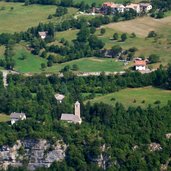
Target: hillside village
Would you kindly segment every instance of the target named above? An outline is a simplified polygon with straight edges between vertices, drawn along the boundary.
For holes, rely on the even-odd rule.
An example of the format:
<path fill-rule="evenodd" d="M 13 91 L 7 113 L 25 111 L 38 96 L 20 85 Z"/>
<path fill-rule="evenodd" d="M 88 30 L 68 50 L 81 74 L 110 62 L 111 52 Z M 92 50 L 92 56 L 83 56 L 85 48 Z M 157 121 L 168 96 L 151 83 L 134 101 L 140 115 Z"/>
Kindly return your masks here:
<path fill-rule="evenodd" d="M 140 1 L 109 1 L 103 0 L 99 1 L 93 0 L 16 0 L 0 1 L 0 133 L 0 171 L 123 171 L 171 171 L 171 58 L 171 0 L 164 0 Z"/>
<path fill-rule="evenodd" d="M 121 4 L 117 4 L 113 2 L 105 2 L 103 3 L 101 8 L 93 8 L 93 12 L 96 13 L 100 13 L 105 15 L 111 13 L 114 15 L 118 12 L 119 13 L 125 13 L 123 12 L 132 10 L 136 11 L 137 14 L 144 13 L 148 13 L 151 9 L 152 11 L 152 5 L 149 3 L 142 3 L 136 4 L 132 3 L 125 5 Z"/>

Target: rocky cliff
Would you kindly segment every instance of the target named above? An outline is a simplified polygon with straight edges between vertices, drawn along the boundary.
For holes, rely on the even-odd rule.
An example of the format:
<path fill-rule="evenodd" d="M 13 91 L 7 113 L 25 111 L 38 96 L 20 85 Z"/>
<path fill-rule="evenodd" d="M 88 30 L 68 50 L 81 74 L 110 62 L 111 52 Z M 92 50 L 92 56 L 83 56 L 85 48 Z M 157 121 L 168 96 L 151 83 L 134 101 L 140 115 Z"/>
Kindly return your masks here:
<path fill-rule="evenodd" d="M 59 161 L 64 159 L 65 157 L 65 152 L 67 148 L 66 143 L 65 145 L 63 141 L 58 141 L 54 144 L 53 145 L 48 142 L 48 141 L 43 139 L 39 140 L 28 139 L 23 141 L 18 140 L 16 144 L 12 147 L 7 146 L 3 146 L 0 150 L 0 168 L 7 169 L 9 165 L 14 166 L 12 167 L 25 166 L 30 170 L 33 170 L 38 167 L 50 167 L 51 164 L 55 161 Z"/>

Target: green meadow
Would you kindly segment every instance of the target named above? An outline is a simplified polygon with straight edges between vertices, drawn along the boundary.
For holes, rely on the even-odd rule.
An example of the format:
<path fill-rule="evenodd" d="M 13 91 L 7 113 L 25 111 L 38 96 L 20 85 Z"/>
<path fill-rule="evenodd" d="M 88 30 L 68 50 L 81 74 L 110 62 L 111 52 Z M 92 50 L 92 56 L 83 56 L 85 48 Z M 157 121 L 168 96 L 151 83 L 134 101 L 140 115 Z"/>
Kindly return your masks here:
<path fill-rule="evenodd" d="M 9 115 L 1 114 L 0 115 L 0 122 L 6 122 L 10 120 L 10 119 Z"/>
<path fill-rule="evenodd" d="M 99 1 L 95 0 L 84 0 L 82 1 L 88 4 L 91 4 L 95 2 L 97 4 L 102 4 L 102 3 L 107 1 L 108 2 L 107 0 L 97 0 Z M 120 3 L 124 3 L 126 1 L 124 0 L 110 0 L 110 2 Z M 141 1 L 142 0 L 134 0 L 131 2 L 133 2 L 137 3 Z M 81 1 L 79 0 L 74 0 L 75 3 L 79 3 Z"/>
<path fill-rule="evenodd" d="M 65 19 L 70 17 L 75 14 L 77 10 L 74 8 L 69 8 L 68 10 L 68 14 L 62 17 L 55 17 L 51 19 L 52 20 L 47 19 L 50 14 L 54 15 L 57 7 L 58 6 L 52 5 L 34 5 L 24 6 L 24 4 L 22 3 L 17 3 L 5 2 L 1 1 L 0 4 L 0 33 L 4 32 L 8 32 L 8 33 L 24 31 L 33 26 L 37 26 L 40 23 L 54 22 L 56 23 L 60 22 Z"/>
<path fill-rule="evenodd" d="M 15 46 L 14 52 L 15 54 L 13 58 L 15 60 L 16 64 L 14 69 L 17 71 L 18 71 L 23 73 L 30 72 L 34 73 L 41 72 L 41 65 L 42 63 L 46 63 L 48 62 L 44 59 L 38 56 L 32 55 L 26 48 L 21 45 L 16 45 L 18 46 Z M 23 55 L 25 59 L 21 59 L 23 58 Z"/>
<path fill-rule="evenodd" d="M 117 92 L 108 94 L 106 95 L 96 97 L 93 99 L 89 101 L 92 103 L 101 102 L 115 106 L 116 102 L 122 103 L 126 108 L 130 106 L 131 106 L 138 107 L 136 106 L 147 107 L 150 103 L 150 105 L 154 106 L 158 105 L 155 103 L 160 103 L 161 106 L 163 106 L 167 104 L 170 99 L 171 101 L 171 91 L 167 90 L 163 90 L 158 88 L 150 87 L 146 87 L 142 88 L 129 88 L 121 90 Z M 158 101 L 160 102 L 157 102 Z"/>
<path fill-rule="evenodd" d="M 83 72 L 103 72 L 101 71 L 116 72 L 122 71 L 124 70 L 124 66 L 122 62 L 117 62 L 113 59 L 103 58 L 98 58 L 93 57 L 89 58 L 85 58 L 79 59 L 64 63 L 60 64 L 57 64 L 53 66 L 46 69 L 47 72 L 57 72 L 61 70 L 63 68 L 68 65 L 72 68 L 72 67 L 75 63 L 78 67 L 78 71 Z"/>

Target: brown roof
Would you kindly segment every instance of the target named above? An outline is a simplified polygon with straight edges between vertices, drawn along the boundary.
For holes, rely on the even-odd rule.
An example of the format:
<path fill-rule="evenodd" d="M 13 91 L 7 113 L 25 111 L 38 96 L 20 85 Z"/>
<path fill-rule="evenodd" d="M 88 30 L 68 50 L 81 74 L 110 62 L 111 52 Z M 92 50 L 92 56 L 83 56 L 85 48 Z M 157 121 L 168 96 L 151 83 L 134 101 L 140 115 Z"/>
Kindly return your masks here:
<path fill-rule="evenodd" d="M 135 66 L 146 66 L 146 61 L 142 60 L 135 60 L 134 63 Z"/>
<path fill-rule="evenodd" d="M 47 32 L 39 32 L 37 33 L 41 36 L 46 36 L 47 34 Z"/>
<path fill-rule="evenodd" d="M 66 97 L 64 95 L 60 94 L 55 94 L 56 101 L 57 100 L 62 100 Z"/>
<path fill-rule="evenodd" d="M 61 116 L 61 120 L 66 121 L 70 121 L 76 123 L 80 122 L 80 118 L 76 115 L 72 114 L 62 114 Z"/>
<path fill-rule="evenodd" d="M 25 116 L 25 113 L 17 113 L 13 112 L 15 113 L 11 113 L 10 118 L 13 119 L 19 119 Z"/>

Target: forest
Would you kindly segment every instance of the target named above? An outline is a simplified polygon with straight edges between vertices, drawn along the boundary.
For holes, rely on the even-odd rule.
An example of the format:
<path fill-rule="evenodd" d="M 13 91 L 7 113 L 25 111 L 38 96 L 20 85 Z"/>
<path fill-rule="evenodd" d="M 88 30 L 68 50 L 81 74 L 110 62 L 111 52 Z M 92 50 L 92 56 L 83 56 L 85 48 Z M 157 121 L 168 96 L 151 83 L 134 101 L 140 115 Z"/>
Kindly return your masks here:
<path fill-rule="evenodd" d="M 130 107 L 126 110 L 122 104 L 118 103 L 113 107 L 109 105 L 101 103 L 92 104 L 88 102 L 87 104 L 83 104 L 84 98 L 81 94 L 85 92 L 92 93 L 96 93 L 100 92 L 104 94 L 112 92 L 118 91 L 127 87 L 142 87 L 150 85 L 170 90 L 171 88 L 171 65 L 167 70 L 161 67 L 158 70 L 149 74 L 144 74 L 129 72 L 123 75 L 109 76 L 102 75 L 98 77 L 76 77 L 69 72 L 64 73 L 64 77 L 60 78 L 56 75 L 48 77 L 41 75 L 36 75 L 31 77 L 27 77 L 20 75 L 9 75 L 8 80 L 9 85 L 6 90 L 3 86 L 2 74 L 0 80 L 0 113 L 10 114 L 12 112 L 25 112 L 27 116 L 27 120 L 11 126 L 7 123 L 0 123 L 0 146 L 6 144 L 13 145 L 17 139 L 33 138 L 37 139 L 42 138 L 48 139 L 52 143 L 61 138 L 65 143 L 69 144 L 65 161 L 53 164 L 49 169 L 42 168 L 37 170 L 103 170 L 91 161 L 90 157 L 97 158 L 102 153 L 107 158 L 106 170 L 159 170 L 162 164 L 166 163 L 170 156 L 170 140 L 164 136 L 171 131 L 170 120 L 171 122 L 171 100 L 165 107 L 160 107 L 160 104 L 154 107 L 149 106 L 143 110 L 141 107 Z M 80 125 L 69 124 L 67 125 L 59 120 L 62 112 L 72 112 L 72 104 L 78 99 L 81 103 L 81 114 L 84 122 Z M 161 151 L 150 152 L 147 145 L 153 142 L 158 143 L 163 147 Z M 54 97 L 55 92 L 59 92 L 65 94 L 66 98 L 63 103 L 57 103 Z M 105 144 L 106 150 L 102 152 L 101 147 Z M 23 168 L 13 169 L 9 168 L 9 170 L 24 170 Z M 137 145 L 139 149 L 133 150 L 134 145 Z"/>

